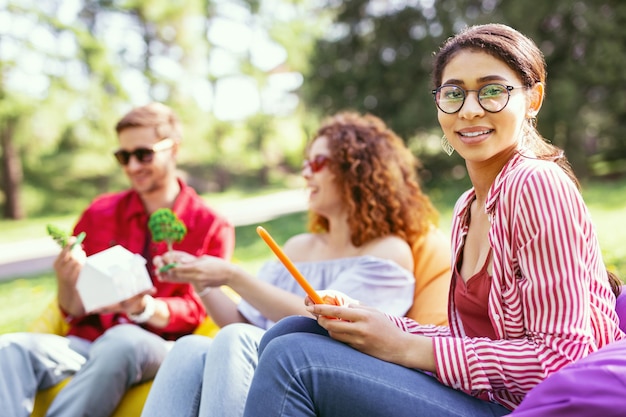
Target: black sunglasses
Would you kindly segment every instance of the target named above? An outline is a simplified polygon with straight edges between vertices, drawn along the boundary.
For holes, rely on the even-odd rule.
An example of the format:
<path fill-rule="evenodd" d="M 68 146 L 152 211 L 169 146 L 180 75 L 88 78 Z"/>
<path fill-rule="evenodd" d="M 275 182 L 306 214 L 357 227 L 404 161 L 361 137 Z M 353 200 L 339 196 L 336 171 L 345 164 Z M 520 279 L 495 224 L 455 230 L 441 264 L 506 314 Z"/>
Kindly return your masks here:
<path fill-rule="evenodd" d="M 131 156 L 134 156 L 140 163 L 145 164 L 152 162 L 155 153 L 164 150 L 171 148 L 175 143 L 173 139 L 169 138 L 165 138 L 158 142 L 151 148 L 137 148 L 131 151 L 120 149 L 114 152 L 114 156 L 121 165 L 127 165 L 130 161 Z"/>

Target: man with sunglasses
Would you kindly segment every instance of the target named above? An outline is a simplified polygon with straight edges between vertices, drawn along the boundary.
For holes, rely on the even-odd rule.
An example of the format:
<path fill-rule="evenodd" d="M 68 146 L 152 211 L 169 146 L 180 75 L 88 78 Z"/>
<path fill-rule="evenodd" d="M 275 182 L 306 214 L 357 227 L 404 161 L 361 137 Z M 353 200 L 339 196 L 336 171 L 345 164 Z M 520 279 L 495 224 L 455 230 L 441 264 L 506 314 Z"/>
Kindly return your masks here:
<path fill-rule="evenodd" d="M 171 208 L 185 224 L 188 231 L 183 241 L 175 245 L 176 249 L 199 255 L 206 254 L 230 259 L 234 248 L 234 230 L 231 224 L 207 206 L 194 190 L 176 176 L 176 158 L 182 135 L 182 129 L 177 117 L 169 107 L 159 103 L 152 103 L 132 110 L 115 125 L 120 145 L 114 155 L 130 182 L 130 190 L 98 196 L 81 215 L 73 233 L 87 232 L 82 247 L 71 249 L 73 237 L 54 262 L 58 285 L 58 305 L 70 328 L 66 337 L 47 334 L 21 333 L 0 336 L 0 368 L 11 384 L 0 384 L 0 403 L 11 416 L 30 416 L 36 391 L 52 387 L 69 376 L 73 376 L 70 382 L 59 392 L 48 410 L 48 416 L 111 416 L 126 392 L 132 385 L 152 379 L 174 340 L 193 331 L 207 317 L 202 303 L 190 284 L 162 282 L 155 278 L 151 261 L 154 257 L 167 251 L 166 243 L 153 243 L 147 224 L 150 214 L 160 208 Z M 150 293 L 142 294 L 95 312 L 86 312 L 75 285 L 85 257 L 102 251 L 115 245 L 119 245 L 146 258 L 154 287 Z"/>

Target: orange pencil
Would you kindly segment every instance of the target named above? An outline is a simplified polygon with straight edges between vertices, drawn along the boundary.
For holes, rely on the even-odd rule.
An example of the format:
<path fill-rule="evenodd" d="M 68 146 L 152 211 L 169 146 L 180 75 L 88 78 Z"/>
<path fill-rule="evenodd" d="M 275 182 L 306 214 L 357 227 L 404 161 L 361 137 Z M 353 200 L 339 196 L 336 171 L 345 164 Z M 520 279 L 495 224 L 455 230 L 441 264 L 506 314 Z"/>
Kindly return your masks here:
<path fill-rule="evenodd" d="M 261 225 L 256 228 L 257 232 L 279 259 L 287 269 L 309 296 L 316 304 L 325 304 L 321 297 L 316 292 L 310 284 L 295 266 L 265 229 Z"/>

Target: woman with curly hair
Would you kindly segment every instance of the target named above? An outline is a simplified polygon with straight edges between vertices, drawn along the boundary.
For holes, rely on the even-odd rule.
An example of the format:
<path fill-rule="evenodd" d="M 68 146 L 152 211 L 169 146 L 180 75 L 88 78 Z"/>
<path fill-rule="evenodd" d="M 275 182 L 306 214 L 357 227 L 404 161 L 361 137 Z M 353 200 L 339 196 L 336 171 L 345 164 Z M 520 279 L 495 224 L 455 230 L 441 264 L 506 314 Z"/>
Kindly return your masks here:
<path fill-rule="evenodd" d="M 292 237 L 284 244 L 284 251 L 322 296 L 337 296 L 339 304 L 360 302 L 394 315 L 409 315 L 426 323 L 436 324 L 445 321 L 450 254 L 449 243 L 436 228 L 438 213 L 419 186 L 416 171 L 417 161 L 398 136 L 376 116 L 345 112 L 334 115 L 324 122 L 307 148 L 302 173 L 309 191 L 309 232 Z M 174 261 L 179 265 L 162 275 L 161 279 L 192 283 L 214 321 L 223 327 L 213 339 L 196 335 L 184 337 L 178 340 L 160 368 L 143 411 L 144 416 L 241 416 L 250 383 L 257 364 L 257 347 L 265 331 L 281 318 L 294 315 L 308 315 L 302 300 L 304 292 L 281 264 L 275 261 L 266 262 L 256 278 L 238 266 L 214 257 L 196 257 L 180 252 L 171 252 L 155 260 L 155 266 Z M 243 299 L 237 304 L 221 290 L 221 286 L 228 286 Z"/>

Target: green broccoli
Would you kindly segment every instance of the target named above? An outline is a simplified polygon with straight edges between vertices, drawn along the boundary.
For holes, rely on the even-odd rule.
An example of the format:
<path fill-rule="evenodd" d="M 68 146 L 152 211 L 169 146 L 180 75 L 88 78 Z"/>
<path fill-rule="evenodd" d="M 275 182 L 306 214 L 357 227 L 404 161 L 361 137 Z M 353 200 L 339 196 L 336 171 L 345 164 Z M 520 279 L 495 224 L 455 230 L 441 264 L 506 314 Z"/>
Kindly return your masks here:
<path fill-rule="evenodd" d="M 51 224 L 47 224 L 47 230 L 48 234 L 58 243 L 61 248 L 64 248 L 68 243 L 69 238 L 70 234 L 56 226 Z M 81 232 L 77 237 L 76 241 L 72 245 L 71 250 L 78 245 L 80 245 L 86 236 L 86 232 Z"/>
<path fill-rule="evenodd" d="M 188 231 L 185 225 L 170 208 L 161 208 L 152 213 L 149 219 L 148 226 L 154 242 L 166 242 L 168 251 L 172 251 L 174 242 L 181 242 Z M 160 267 L 159 271 L 164 272 L 176 266 L 175 262 Z"/>

